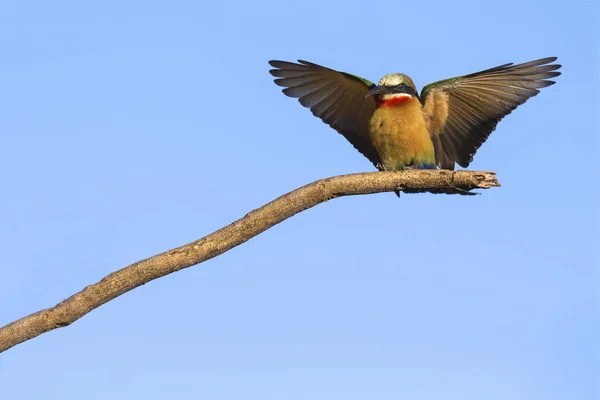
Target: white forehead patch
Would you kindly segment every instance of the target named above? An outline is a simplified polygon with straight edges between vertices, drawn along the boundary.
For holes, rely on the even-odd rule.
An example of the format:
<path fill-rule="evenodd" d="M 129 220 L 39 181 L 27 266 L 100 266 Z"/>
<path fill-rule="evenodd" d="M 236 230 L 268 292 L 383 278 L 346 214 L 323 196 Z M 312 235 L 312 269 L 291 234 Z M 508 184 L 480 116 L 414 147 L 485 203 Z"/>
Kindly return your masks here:
<path fill-rule="evenodd" d="M 378 84 L 380 86 L 395 86 L 401 84 L 404 80 L 402 75 L 398 73 L 393 73 L 384 76 L 381 78 Z"/>

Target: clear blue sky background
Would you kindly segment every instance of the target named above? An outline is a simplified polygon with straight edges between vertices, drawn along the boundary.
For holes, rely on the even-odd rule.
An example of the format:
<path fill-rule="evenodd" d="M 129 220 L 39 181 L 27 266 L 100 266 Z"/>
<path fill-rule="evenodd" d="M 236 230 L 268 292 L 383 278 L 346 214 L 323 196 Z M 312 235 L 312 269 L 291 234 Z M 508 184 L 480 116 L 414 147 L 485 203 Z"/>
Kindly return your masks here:
<path fill-rule="evenodd" d="M 503 186 L 476 197 L 383 194 L 339 199 L 304 212 L 217 259 L 145 285 L 90 313 L 73 325 L 28 341 L 0 355 L 0 399 L 346 399 L 566 399 L 599 399 L 599 273 L 598 6 L 593 1 L 411 2 L 385 1 L 265 1 L 249 2 L 147 1 L 3 1 L 0 13 L 0 173 L 3 181 L 0 202 L 0 325 L 54 304 L 113 271 L 138 260 L 201 237 L 289 190 L 326 176 L 374 170 L 344 139 L 273 85 L 268 59 L 305 59 L 373 79 L 397 70 L 409 74 L 419 87 L 433 81 L 503 64 L 557 55 L 564 68 L 557 82 L 505 119 L 477 155 L 471 169 L 496 170 Z"/>

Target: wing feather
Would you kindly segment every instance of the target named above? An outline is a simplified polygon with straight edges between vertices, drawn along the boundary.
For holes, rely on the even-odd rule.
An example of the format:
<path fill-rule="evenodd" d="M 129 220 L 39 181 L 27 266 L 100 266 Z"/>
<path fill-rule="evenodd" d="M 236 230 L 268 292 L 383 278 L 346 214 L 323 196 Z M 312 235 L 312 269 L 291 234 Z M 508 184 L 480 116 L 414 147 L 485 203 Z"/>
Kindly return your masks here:
<path fill-rule="evenodd" d="M 287 96 L 295 98 L 305 107 L 310 109 L 312 113 L 345 137 L 355 148 L 375 165 L 380 163 L 379 156 L 371 143 L 368 128 L 369 121 L 377 106 L 374 98 L 366 95 L 374 84 L 368 80 L 346 73 L 333 70 L 307 61 L 299 60 L 298 63 L 279 61 L 269 61 L 270 65 L 275 68 L 269 71 L 276 78 L 274 82 L 283 88 L 283 93 Z"/>

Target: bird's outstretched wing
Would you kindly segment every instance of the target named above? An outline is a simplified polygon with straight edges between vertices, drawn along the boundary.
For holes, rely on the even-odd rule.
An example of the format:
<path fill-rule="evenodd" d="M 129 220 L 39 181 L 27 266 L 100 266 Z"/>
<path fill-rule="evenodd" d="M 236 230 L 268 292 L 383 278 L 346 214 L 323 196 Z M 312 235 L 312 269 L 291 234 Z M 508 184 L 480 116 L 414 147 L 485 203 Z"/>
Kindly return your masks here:
<path fill-rule="evenodd" d="M 520 105 L 539 93 L 539 89 L 556 83 L 548 79 L 561 75 L 556 70 L 562 65 L 552 64 L 557 57 L 550 57 L 516 65 L 510 63 L 464 76 L 435 82 L 424 87 L 420 96 L 423 107 L 423 112 L 435 149 L 436 162 L 441 169 L 454 169 L 455 163 L 466 168 L 473 159 L 475 153 L 502 119 Z"/>
<path fill-rule="evenodd" d="M 305 107 L 310 109 L 312 113 L 341 134 L 361 153 L 375 165 L 380 163 L 379 156 L 371 143 L 368 128 L 369 121 L 377 106 L 374 98 L 367 95 L 370 89 L 375 86 L 372 82 L 350 74 L 333 70 L 310 62 L 299 60 L 299 64 L 282 61 L 269 61 L 270 65 L 275 68 L 269 71 L 275 78 L 274 83 L 286 88 L 282 90 L 285 95 L 295 98 Z"/>

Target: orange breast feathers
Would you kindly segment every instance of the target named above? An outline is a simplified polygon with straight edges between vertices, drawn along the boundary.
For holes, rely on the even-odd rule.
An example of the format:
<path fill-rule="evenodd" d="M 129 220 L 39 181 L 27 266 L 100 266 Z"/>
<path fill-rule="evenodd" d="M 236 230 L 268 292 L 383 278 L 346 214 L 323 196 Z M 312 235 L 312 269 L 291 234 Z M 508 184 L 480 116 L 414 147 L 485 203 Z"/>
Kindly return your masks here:
<path fill-rule="evenodd" d="M 425 125 L 425 121 L 421 111 L 421 105 L 418 98 L 414 97 L 394 107 L 386 106 L 381 106 L 376 109 L 369 122 L 369 131 L 371 142 L 379 155 L 382 163 L 387 169 L 396 170 L 405 166 L 426 164 L 431 165 L 435 164 L 433 144 Z"/>

